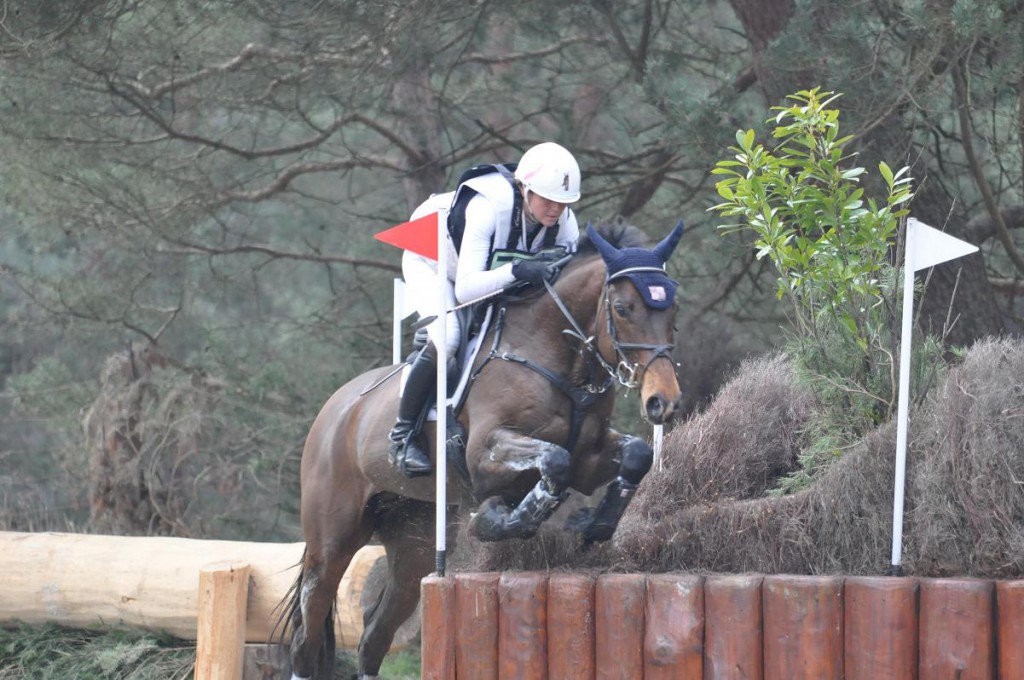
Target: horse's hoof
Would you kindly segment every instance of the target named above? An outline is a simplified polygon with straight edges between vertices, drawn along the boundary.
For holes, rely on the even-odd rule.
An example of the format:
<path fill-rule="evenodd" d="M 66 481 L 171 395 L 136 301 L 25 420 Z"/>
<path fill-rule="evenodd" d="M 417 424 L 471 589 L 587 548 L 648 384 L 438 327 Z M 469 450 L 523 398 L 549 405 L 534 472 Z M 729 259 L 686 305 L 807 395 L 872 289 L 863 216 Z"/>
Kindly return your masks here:
<path fill-rule="evenodd" d="M 500 497 L 494 496 L 485 500 L 471 517 L 468 529 L 470 535 L 483 542 L 494 542 L 506 538 L 506 526 L 509 515 L 509 508 Z"/>
<path fill-rule="evenodd" d="M 614 534 L 616 527 L 605 524 L 596 524 L 588 528 L 584 533 L 585 544 L 588 548 L 591 544 L 605 542 L 611 539 Z"/>
<path fill-rule="evenodd" d="M 576 510 L 569 516 L 564 526 L 565 530 L 576 533 L 585 533 L 594 520 L 594 509 L 589 507 L 584 507 Z"/>
<path fill-rule="evenodd" d="M 565 524 L 565 530 L 581 535 L 583 542 L 583 549 L 589 549 L 595 543 L 605 542 L 613 536 L 616 527 L 603 522 L 596 522 L 596 513 L 593 508 L 585 507 L 577 510 L 571 514 Z"/>

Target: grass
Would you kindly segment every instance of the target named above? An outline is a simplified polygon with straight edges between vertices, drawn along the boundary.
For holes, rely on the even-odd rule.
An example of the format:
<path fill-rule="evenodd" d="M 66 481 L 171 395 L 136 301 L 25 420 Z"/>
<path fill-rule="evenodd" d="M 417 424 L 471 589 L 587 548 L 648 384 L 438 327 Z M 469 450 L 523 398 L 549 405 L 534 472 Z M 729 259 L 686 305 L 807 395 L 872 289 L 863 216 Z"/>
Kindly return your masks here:
<path fill-rule="evenodd" d="M 418 680 L 421 676 L 421 658 L 420 649 L 416 647 L 399 651 L 389 655 L 385 658 L 380 671 L 380 677 L 387 680 Z"/>
<path fill-rule="evenodd" d="M 191 678 L 195 659 L 195 644 L 163 636 L 119 630 L 82 630 L 49 625 L 41 627 L 22 626 L 11 628 L 0 628 L 0 680 L 32 679 L 37 680 L 166 680 Z"/>
<path fill-rule="evenodd" d="M 23 625 L 0 628 L 0 680 L 192 680 L 196 650 L 195 643 L 157 634 L 115 629 L 93 630 L 74 629 L 55 625 L 37 627 Z M 379 676 L 386 680 L 418 680 L 420 676 L 420 652 L 418 648 L 410 648 L 386 656 Z M 335 678 L 348 680 L 356 670 L 355 653 L 343 652 L 338 655 Z"/>

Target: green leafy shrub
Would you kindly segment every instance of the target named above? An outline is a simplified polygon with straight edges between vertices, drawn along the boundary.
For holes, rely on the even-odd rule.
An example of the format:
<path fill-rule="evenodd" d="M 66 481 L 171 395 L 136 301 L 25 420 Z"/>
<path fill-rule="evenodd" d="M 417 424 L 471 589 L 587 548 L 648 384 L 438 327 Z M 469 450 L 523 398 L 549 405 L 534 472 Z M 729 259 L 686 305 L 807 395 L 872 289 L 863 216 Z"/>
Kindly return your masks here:
<path fill-rule="evenodd" d="M 757 143 L 754 130 L 738 130 L 732 158 L 718 162 L 712 172 L 720 177 L 715 186 L 723 201 L 710 209 L 733 221 L 720 227 L 725 233 L 752 230 L 758 259 L 770 258 L 778 274 L 778 297 L 787 301 L 792 326 L 788 348 L 801 375 L 820 399 L 822 414 L 809 438 L 814 442 L 800 457 L 801 470 L 782 485 L 783 491 L 804 487 L 816 472 L 867 431 L 891 418 L 896 408 L 896 380 L 898 308 L 895 302 L 900 279 L 892 261 L 898 238 L 900 220 L 906 216 L 913 193 L 907 166 L 895 172 L 883 162 L 877 167 L 886 191 L 880 200 L 866 196 L 861 181 L 867 173 L 844 148 L 851 138 L 839 136 L 839 111 L 828 107 L 839 95 L 814 89 L 790 95 L 791 105 L 774 107 L 774 149 Z M 918 377 L 934 370 L 941 352 L 937 341 L 929 340 L 915 356 Z"/>

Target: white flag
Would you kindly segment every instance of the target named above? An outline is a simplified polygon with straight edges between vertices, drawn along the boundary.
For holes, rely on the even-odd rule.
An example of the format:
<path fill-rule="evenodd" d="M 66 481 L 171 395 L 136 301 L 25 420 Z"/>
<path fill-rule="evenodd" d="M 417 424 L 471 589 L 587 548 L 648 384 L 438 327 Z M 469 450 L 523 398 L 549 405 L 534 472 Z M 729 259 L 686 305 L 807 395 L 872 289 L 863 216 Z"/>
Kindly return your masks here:
<path fill-rule="evenodd" d="M 914 279 L 914 272 L 979 251 L 978 247 L 948 235 L 909 216 L 907 223 L 899 377 L 894 497 L 892 554 L 890 575 L 897 576 L 902 574 L 901 565 L 906 454 L 908 426 Z"/>
<path fill-rule="evenodd" d="M 944 233 L 909 216 L 907 222 L 907 252 L 906 263 L 914 272 L 979 251 L 978 247 Z"/>

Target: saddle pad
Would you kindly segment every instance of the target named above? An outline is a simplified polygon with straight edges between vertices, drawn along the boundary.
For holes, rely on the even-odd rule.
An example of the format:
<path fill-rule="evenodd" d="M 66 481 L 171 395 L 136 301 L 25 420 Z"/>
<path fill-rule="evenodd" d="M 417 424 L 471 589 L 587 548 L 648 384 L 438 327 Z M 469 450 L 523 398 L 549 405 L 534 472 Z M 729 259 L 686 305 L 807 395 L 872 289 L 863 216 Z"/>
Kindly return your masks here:
<path fill-rule="evenodd" d="M 454 406 L 460 404 L 463 396 L 467 389 L 475 360 L 479 352 L 482 341 L 486 334 L 492 320 L 493 306 L 488 306 L 478 333 L 467 341 L 467 350 L 464 355 L 464 363 L 458 367 L 459 379 L 455 390 L 447 401 L 447 406 Z M 402 390 L 404 385 L 411 366 L 407 364 L 402 371 Z M 435 405 L 429 412 L 426 419 L 436 421 L 437 413 Z"/>

